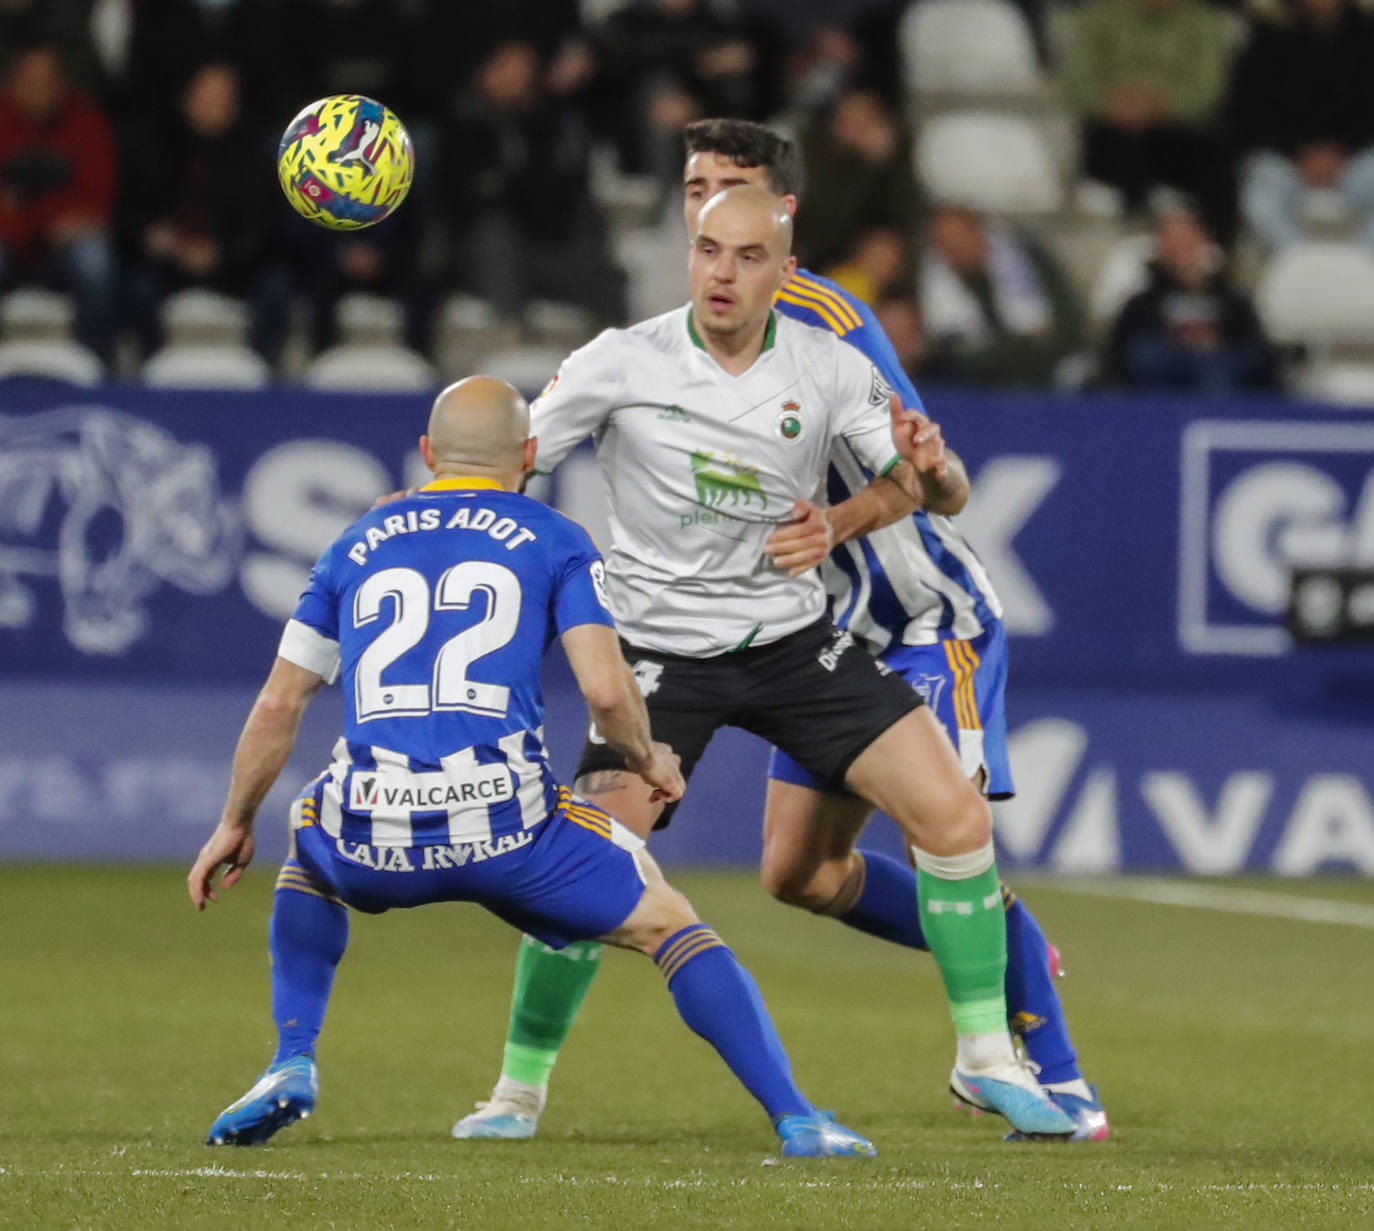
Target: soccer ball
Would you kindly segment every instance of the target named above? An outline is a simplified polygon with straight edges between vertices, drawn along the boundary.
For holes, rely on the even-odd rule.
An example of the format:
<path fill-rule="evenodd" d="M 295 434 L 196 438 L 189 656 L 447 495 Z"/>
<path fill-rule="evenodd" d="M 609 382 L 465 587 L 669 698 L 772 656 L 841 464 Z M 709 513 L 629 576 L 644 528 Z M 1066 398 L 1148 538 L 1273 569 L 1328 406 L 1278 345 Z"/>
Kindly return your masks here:
<path fill-rule="evenodd" d="M 361 95 L 335 95 L 310 104 L 290 122 L 278 147 L 278 179 L 290 205 L 306 219 L 333 230 L 351 230 L 371 226 L 390 215 L 406 197 L 414 175 L 414 151 L 408 132 L 396 115 L 377 101 Z"/>

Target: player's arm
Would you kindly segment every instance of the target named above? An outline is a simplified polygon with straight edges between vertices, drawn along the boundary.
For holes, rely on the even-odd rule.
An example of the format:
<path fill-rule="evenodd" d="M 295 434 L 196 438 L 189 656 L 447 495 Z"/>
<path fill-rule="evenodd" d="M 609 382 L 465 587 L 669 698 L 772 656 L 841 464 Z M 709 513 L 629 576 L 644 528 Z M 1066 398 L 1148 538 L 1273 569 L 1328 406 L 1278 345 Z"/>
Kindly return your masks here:
<path fill-rule="evenodd" d="M 641 692 L 623 655 L 614 628 L 599 623 L 578 625 L 567 629 L 561 635 L 562 644 L 595 726 L 609 745 L 624 754 L 627 769 L 643 778 L 654 790 L 650 802 L 679 800 L 685 789 L 677 757 L 667 745 L 652 740 L 648 715 Z"/>
<path fill-rule="evenodd" d="M 253 826 L 257 810 L 283 769 L 294 746 L 300 721 L 310 700 L 326 680 L 322 676 L 282 657 L 278 657 L 246 720 L 235 751 L 230 786 L 219 824 L 200 852 L 188 876 L 188 888 L 192 902 L 199 909 L 217 898 L 212 880 L 221 867 L 227 868 L 220 886 L 227 889 L 239 879 L 254 855 Z"/>
<path fill-rule="evenodd" d="M 566 358 L 549 384 L 531 406 L 530 434 L 538 438 L 536 471 L 548 474 L 582 441 L 600 428 L 619 401 L 625 360 L 624 349 L 617 332 L 608 330 Z"/>

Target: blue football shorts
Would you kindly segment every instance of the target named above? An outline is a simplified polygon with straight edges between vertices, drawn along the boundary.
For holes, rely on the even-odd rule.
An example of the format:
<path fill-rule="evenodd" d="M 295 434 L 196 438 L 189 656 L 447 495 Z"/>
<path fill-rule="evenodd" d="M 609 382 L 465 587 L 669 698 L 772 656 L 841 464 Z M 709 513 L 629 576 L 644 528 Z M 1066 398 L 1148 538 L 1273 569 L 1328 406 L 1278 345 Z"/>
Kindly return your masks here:
<path fill-rule="evenodd" d="M 553 948 L 608 934 L 624 922 L 636 907 L 646 887 L 637 857 L 645 843 L 606 813 L 561 787 L 549 818 L 531 829 L 482 842 L 438 846 L 378 847 L 330 837 L 316 822 L 323 779 L 318 779 L 299 796 L 291 808 L 294 856 L 327 895 L 368 914 L 453 900 L 473 902 Z"/>
<path fill-rule="evenodd" d="M 894 645 L 878 656 L 880 661 L 902 676 L 919 694 L 945 728 L 955 746 L 966 774 L 972 778 L 981 771 L 985 774 L 985 792 L 990 799 L 1009 799 L 1014 793 L 1007 744 L 1007 728 L 1004 703 L 1007 669 L 1007 647 L 1004 627 L 999 621 L 972 640 L 947 640 L 920 646 Z M 769 765 L 768 777 L 833 794 L 847 791 L 841 782 L 820 780 L 786 754 L 775 747 Z"/>

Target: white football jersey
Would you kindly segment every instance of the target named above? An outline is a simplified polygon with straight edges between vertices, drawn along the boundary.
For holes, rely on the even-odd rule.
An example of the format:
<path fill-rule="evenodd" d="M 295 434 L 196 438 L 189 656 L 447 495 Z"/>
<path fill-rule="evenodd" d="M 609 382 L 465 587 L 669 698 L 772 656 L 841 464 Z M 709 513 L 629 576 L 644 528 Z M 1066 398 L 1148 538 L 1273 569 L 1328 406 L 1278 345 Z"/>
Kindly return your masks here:
<path fill-rule="evenodd" d="M 869 470 L 884 474 L 897 460 L 890 433 L 886 383 L 866 357 L 831 334 L 773 313 L 762 354 L 740 377 L 727 374 L 705 350 L 693 329 L 689 308 L 683 307 L 629 328 L 608 330 L 569 357 L 532 408 L 531 432 L 539 438 L 537 468 L 547 474 L 586 436 L 593 436 L 607 496 L 612 540 L 606 559 L 609 601 L 622 636 L 635 647 L 699 657 L 770 642 L 811 624 L 825 613 L 826 595 L 817 570 L 791 579 L 763 554 L 764 542 L 800 498 L 815 499 L 822 492 L 833 443 L 841 437 Z"/>

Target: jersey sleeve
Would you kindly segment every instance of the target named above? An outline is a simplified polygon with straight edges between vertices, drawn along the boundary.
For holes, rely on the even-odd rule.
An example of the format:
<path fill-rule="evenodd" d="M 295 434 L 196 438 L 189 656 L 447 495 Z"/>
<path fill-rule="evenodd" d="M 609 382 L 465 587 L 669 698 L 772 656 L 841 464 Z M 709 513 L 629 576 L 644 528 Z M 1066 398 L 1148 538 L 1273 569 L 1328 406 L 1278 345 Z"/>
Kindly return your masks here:
<path fill-rule="evenodd" d="M 615 628 L 606 593 L 604 563 L 587 533 L 574 523 L 569 523 L 565 562 L 557 581 L 554 603 L 554 621 L 557 633 L 561 634 L 571 628 L 585 624 L 600 624 Z"/>
<path fill-rule="evenodd" d="M 277 655 L 319 676 L 331 684 L 339 677 L 340 657 L 337 598 L 330 565 L 332 551 L 322 556 L 313 569 L 306 589 L 302 594 L 293 617 L 285 624 Z"/>
<path fill-rule="evenodd" d="M 900 459 L 892 440 L 888 399 L 893 390 L 878 368 L 856 349 L 841 343 L 836 346 L 836 364 L 834 437 L 845 439 L 863 465 L 876 474 L 885 474 Z"/>
<path fill-rule="evenodd" d="M 608 330 L 566 358 L 549 384 L 531 406 L 531 434 L 539 438 L 535 468 L 538 473 L 549 474 L 577 444 L 600 428 L 614 406 L 620 385 L 620 365 L 617 358 L 616 332 Z"/>

